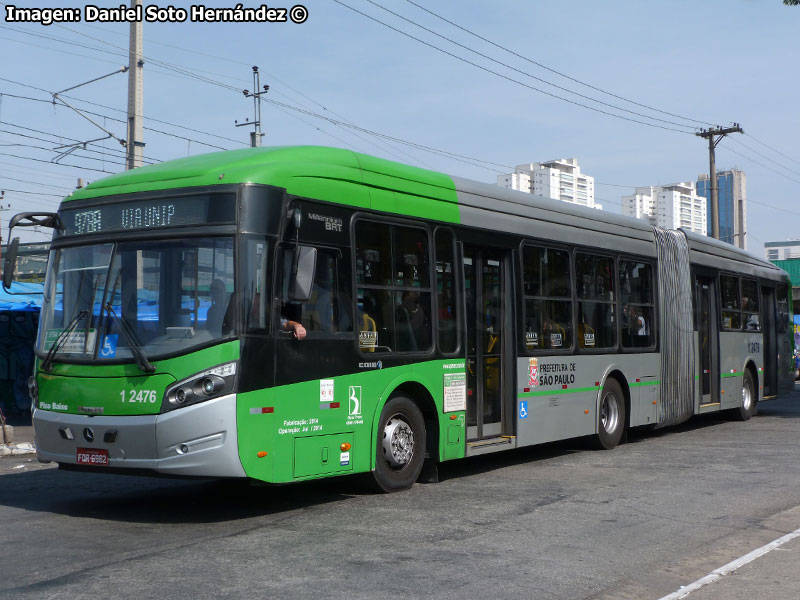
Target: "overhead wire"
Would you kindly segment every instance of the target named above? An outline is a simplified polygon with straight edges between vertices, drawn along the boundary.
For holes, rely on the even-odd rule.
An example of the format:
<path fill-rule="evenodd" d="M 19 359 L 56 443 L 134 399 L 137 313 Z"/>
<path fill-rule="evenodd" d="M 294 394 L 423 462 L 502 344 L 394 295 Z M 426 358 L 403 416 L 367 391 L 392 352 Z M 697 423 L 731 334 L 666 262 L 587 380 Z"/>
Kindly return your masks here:
<path fill-rule="evenodd" d="M 656 112 L 681 119 L 687 121 L 691 121 L 699 124 L 712 125 L 709 122 L 687 117 L 650 106 L 613 93 L 575 78 L 516 52 L 489 39 L 474 32 L 411 0 L 405 0 L 410 4 L 464 32 L 529 63 L 569 80 L 596 91 L 640 107 Z"/>
<path fill-rule="evenodd" d="M 652 116 L 618 106 L 589 96 L 551 82 L 515 67 L 485 54 L 477 50 L 441 34 L 406 17 L 372 0 L 365 0 L 370 4 L 384 11 L 435 36 L 445 40 L 459 47 L 501 66 L 557 89 L 601 105 L 644 118 L 691 129 L 696 129 L 696 126 L 681 123 Z M 555 96 L 563 100 L 567 99 Z M 537 88 L 536 91 L 543 92 Z"/>
<path fill-rule="evenodd" d="M 417 158 L 405 152 L 398 148 L 393 148 L 388 142 L 381 140 L 375 142 L 363 137 L 358 132 L 351 130 L 343 129 L 348 133 L 375 147 L 387 152 L 396 158 L 401 158 L 397 153 L 398 152 L 407 158 L 401 160 L 410 160 L 421 164 L 425 164 Z M 278 78 L 266 71 L 265 73 L 274 79 L 309 101 L 319 106 L 324 110 L 330 112 L 343 121 L 347 121 L 346 118 L 338 114 L 284 83 Z M 104 40 L 89 35 L 78 31 L 59 23 L 58 26 L 72 32 L 109 45 L 116 48 L 122 48 Z M 352 143 L 344 140 L 328 132 L 301 119 L 301 121 L 318 131 L 335 139 L 348 146 L 352 146 Z M 156 61 L 156 64 L 160 64 L 165 67 L 180 69 L 180 72 L 190 74 L 188 69 L 172 63 L 168 63 L 164 61 Z M 248 64 L 241 61 L 237 61 L 202 52 L 198 53 L 200 54 L 240 64 Z M 273 94 L 277 94 L 295 102 L 298 102 L 288 95 L 277 90 L 273 90 Z M 165 44 L 161 43 L 160 45 L 185 50 L 181 47 L 170 44 Z M 225 85 L 214 81 L 204 79 L 205 82 L 220 85 Z M 155 60 L 151 57 L 144 57 L 151 62 Z M 225 76 L 211 73 L 212 75 L 225 77 Z M 379 142 L 384 142 L 381 146 Z"/>
<path fill-rule="evenodd" d="M 691 134 L 692 132 L 647 122 L 617 114 L 595 107 L 587 105 L 541 89 L 503 74 L 446 50 L 401 30 L 347 4 L 339 0 L 332 0 L 338 4 L 404 36 L 467 64 L 508 81 L 559 100 L 619 119 L 655 128 L 686 134 Z"/>

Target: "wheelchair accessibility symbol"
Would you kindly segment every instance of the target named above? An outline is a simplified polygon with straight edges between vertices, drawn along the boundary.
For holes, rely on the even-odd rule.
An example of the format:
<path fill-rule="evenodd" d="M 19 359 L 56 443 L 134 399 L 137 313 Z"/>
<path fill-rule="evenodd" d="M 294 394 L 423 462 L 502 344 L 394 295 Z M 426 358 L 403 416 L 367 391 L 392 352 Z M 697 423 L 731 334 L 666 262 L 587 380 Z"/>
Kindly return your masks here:
<path fill-rule="evenodd" d="M 100 357 L 107 358 L 111 358 L 115 357 L 118 339 L 118 334 L 111 334 L 104 336 L 103 345 L 99 353 Z"/>
<path fill-rule="evenodd" d="M 520 401 L 519 412 L 519 418 L 521 419 L 525 419 L 528 417 L 527 402 L 528 401 Z"/>

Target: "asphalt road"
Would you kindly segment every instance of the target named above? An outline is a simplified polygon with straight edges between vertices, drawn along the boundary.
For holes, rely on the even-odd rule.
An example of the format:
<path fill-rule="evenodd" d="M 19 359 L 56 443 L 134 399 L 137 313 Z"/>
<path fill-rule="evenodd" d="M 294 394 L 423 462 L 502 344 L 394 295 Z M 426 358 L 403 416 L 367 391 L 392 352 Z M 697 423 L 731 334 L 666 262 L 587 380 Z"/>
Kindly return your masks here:
<path fill-rule="evenodd" d="M 700 417 L 678 428 L 636 435 L 614 451 L 591 451 L 581 442 L 554 444 L 442 465 L 438 484 L 419 484 L 403 494 L 379 495 L 362 490 L 357 480 L 343 478 L 282 487 L 249 487 L 227 482 L 170 480 L 62 472 L 28 457 L 0 458 L 0 598 L 263 598 L 510 598 L 563 599 L 660 598 L 800 526 L 800 391 L 785 398 L 761 404 L 759 416 L 745 423 Z M 741 569 L 766 598 L 797 598 L 800 578 L 774 559 Z M 689 600 L 728 599 L 732 578 L 690 594 Z M 774 557 L 798 556 L 797 540 Z M 773 565 L 774 576 L 758 565 Z"/>

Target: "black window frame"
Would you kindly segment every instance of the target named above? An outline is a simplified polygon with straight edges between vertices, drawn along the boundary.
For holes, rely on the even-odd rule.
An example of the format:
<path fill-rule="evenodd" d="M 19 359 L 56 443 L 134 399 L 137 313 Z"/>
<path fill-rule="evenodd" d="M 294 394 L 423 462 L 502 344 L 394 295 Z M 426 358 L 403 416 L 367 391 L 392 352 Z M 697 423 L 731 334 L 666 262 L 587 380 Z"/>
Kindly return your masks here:
<path fill-rule="evenodd" d="M 431 242 L 433 238 L 431 228 L 423 222 L 381 216 L 368 213 L 355 213 L 350 222 L 351 257 L 352 277 L 352 296 L 354 344 L 359 356 L 367 357 L 424 356 L 430 356 L 434 355 L 438 346 L 438 331 L 433 317 L 435 309 L 435 280 L 433 246 Z M 411 291 L 422 293 L 428 293 L 431 299 L 430 306 L 431 312 L 428 316 L 430 340 L 429 348 L 422 350 L 380 350 L 381 346 L 377 346 L 374 352 L 368 352 L 363 349 L 359 342 L 360 331 L 358 317 L 358 288 L 384 290 L 390 293 L 394 292 Z M 393 268 L 394 264 L 394 227 L 402 227 L 416 229 L 423 231 L 426 237 L 427 246 L 426 251 L 428 266 L 428 288 L 405 286 L 366 284 L 359 283 L 357 263 L 358 249 L 356 230 L 359 224 L 366 222 L 390 226 L 390 240 L 389 245 L 391 253 L 390 260 Z M 395 307 L 393 307 L 392 315 L 393 327 L 396 322 Z"/>
<path fill-rule="evenodd" d="M 563 244 L 553 243 L 547 240 L 529 239 L 524 239 L 520 242 L 518 251 L 519 255 L 519 293 L 521 300 L 520 336 L 518 340 L 519 355 L 526 356 L 571 355 L 575 353 L 576 347 L 576 312 L 574 262 L 574 248 Z M 546 348 L 529 349 L 526 344 L 524 326 L 527 320 L 527 300 L 538 301 L 544 301 L 553 300 L 570 302 L 570 333 L 567 345 L 562 349 Z M 554 296 L 526 295 L 525 290 L 525 247 L 534 247 L 566 252 L 570 271 L 568 275 L 570 290 L 570 296 Z"/>
<path fill-rule="evenodd" d="M 270 322 L 274 331 L 281 332 L 280 320 L 286 315 L 281 315 L 285 304 L 295 304 L 300 306 L 301 315 L 292 315 L 302 325 L 306 328 L 306 339 L 329 339 L 350 338 L 355 335 L 356 325 L 352 319 L 350 303 L 343 305 L 339 296 L 344 290 L 348 290 L 347 282 L 342 281 L 343 276 L 341 263 L 346 257 L 342 247 L 326 244 L 312 244 L 318 249 L 317 262 L 321 252 L 336 255 L 334 270 L 337 303 L 333 305 L 336 321 L 336 329 L 332 331 L 315 330 L 308 327 L 304 312 L 307 301 L 292 301 L 285 299 L 283 287 L 286 277 L 283 253 L 294 249 L 296 245 L 294 241 L 284 240 L 275 244 L 275 256 L 274 261 L 276 272 L 276 280 L 274 294 L 276 299 L 274 315 Z M 343 312 L 347 312 L 347 317 L 351 319 L 351 330 L 339 330 L 341 318 Z M 306 246 L 311 245 L 301 241 L 298 246 Z"/>
<path fill-rule="evenodd" d="M 657 260 L 653 258 L 644 258 L 640 256 L 628 254 L 621 254 L 616 256 L 616 270 L 618 298 L 618 344 L 621 353 L 643 353 L 656 351 L 659 346 L 659 298 L 657 285 L 658 281 L 657 272 Z M 653 317 L 649 326 L 651 334 L 651 345 L 639 347 L 628 347 L 623 344 L 622 337 L 622 315 L 623 303 L 619 270 L 621 261 L 638 262 L 650 265 L 650 272 L 651 304 L 635 304 L 639 306 L 647 306 L 652 307 Z M 695 309 L 694 287 L 692 287 L 692 298 L 693 325 L 695 332 L 697 325 Z M 694 285 L 694 273 L 692 269 L 692 286 Z"/>
<path fill-rule="evenodd" d="M 619 353 L 621 348 L 620 313 L 621 307 L 618 276 L 618 254 L 602 251 L 598 252 L 596 248 L 580 246 L 575 246 L 573 250 L 572 291 L 574 299 L 573 304 L 573 324 L 576 352 L 580 354 L 600 354 Z M 610 304 L 613 308 L 612 313 L 615 320 L 614 331 L 615 337 L 614 344 L 610 346 L 596 346 L 592 348 L 581 347 L 578 341 L 579 305 L 581 301 L 590 301 L 605 304 Z M 612 263 L 612 277 L 613 283 L 612 300 L 608 301 L 582 299 L 578 297 L 577 260 L 578 253 L 599 257 L 610 258 Z"/>
<path fill-rule="evenodd" d="M 717 282 L 718 288 L 717 299 L 719 310 L 719 325 L 720 331 L 737 332 L 743 331 L 742 310 L 741 278 L 738 274 L 722 271 L 718 273 Z M 722 281 L 723 277 L 737 280 L 738 307 L 733 309 L 725 307 L 723 303 L 723 285 Z M 724 323 L 724 313 L 734 313 L 739 315 L 739 327 L 726 327 Z"/>
<path fill-rule="evenodd" d="M 432 289 L 432 334 L 434 338 L 436 350 L 444 357 L 457 357 L 462 355 L 463 349 L 463 318 L 462 313 L 463 301 L 462 297 L 463 265 L 459 255 L 456 232 L 450 226 L 439 226 L 433 228 L 432 236 L 433 242 L 431 249 L 433 256 L 431 267 L 433 277 L 431 281 Z M 436 260 L 438 256 L 436 251 L 437 243 L 437 235 L 441 232 L 447 232 L 451 237 L 451 244 L 455 298 L 455 306 L 456 310 L 454 322 L 456 329 L 456 347 L 454 351 L 446 352 L 442 349 L 439 331 L 439 298 L 436 277 Z"/>

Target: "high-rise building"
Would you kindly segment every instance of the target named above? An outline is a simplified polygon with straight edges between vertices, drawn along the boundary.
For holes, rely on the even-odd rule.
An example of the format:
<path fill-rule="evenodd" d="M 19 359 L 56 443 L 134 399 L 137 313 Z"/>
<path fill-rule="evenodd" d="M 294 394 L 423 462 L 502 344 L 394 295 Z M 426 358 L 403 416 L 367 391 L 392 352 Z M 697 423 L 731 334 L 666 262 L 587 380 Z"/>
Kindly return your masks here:
<path fill-rule="evenodd" d="M 673 229 L 681 228 L 705 235 L 706 231 L 706 205 L 705 198 L 698 196 L 693 182 L 682 182 L 661 186 L 653 186 L 636 188 L 635 194 L 622 197 L 622 211 L 625 215 L 647 220 L 654 226 Z"/>
<path fill-rule="evenodd" d="M 569 158 L 536 163 L 529 163 L 517 166 L 512 174 L 498 175 L 497 182 L 500 186 L 571 203 L 598 209 L 602 209 L 602 205 L 596 203 L 594 195 L 594 177 L 581 173 L 577 159 Z"/>
<path fill-rule="evenodd" d="M 721 240 L 746 250 L 746 176 L 743 171 L 735 169 L 724 171 L 717 171 L 719 214 L 719 231 Z M 708 229 L 707 234 L 712 235 L 712 218 L 710 192 L 710 179 L 707 174 L 703 174 L 698 177 L 697 186 L 697 193 L 707 199 Z"/>

